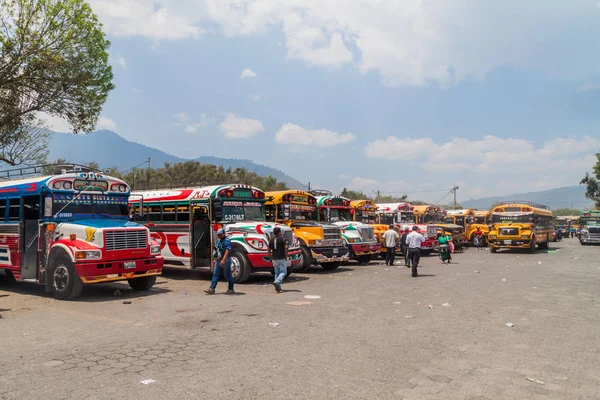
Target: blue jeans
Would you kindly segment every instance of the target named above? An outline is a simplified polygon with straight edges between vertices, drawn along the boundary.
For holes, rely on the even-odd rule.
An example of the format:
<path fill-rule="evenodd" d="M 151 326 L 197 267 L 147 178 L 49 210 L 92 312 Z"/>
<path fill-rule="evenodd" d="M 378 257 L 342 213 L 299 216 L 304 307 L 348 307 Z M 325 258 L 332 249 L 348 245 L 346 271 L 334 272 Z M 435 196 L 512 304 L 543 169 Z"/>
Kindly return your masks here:
<path fill-rule="evenodd" d="M 225 262 L 223 266 L 224 272 L 225 277 L 228 282 L 228 290 L 234 290 L 234 282 L 233 277 L 231 271 L 231 260 L 229 257 Z M 221 265 L 218 259 L 215 264 L 212 281 L 210 287 L 213 289 L 215 289 L 219 280 L 220 272 Z"/>
<path fill-rule="evenodd" d="M 273 262 L 275 281 L 274 281 L 278 286 L 279 284 L 280 286 L 287 274 L 287 260 L 273 260 Z"/>

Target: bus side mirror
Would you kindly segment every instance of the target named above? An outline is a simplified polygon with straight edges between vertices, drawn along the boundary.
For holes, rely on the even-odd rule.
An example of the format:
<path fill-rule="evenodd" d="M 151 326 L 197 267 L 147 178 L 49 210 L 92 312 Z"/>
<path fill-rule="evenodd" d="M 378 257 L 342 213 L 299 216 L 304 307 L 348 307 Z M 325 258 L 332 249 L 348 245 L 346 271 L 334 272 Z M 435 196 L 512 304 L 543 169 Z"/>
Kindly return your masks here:
<path fill-rule="evenodd" d="M 221 221 L 223 217 L 223 211 L 221 201 L 217 200 L 215 200 L 214 203 L 213 211 L 214 215 L 214 219 L 217 221 Z"/>
<path fill-rule="evenodd" d="M 52 212 L 53 204 L 52 197 L 45 197 L 44 200 L 44 217 L 51 217 L 53 216 Z"/>

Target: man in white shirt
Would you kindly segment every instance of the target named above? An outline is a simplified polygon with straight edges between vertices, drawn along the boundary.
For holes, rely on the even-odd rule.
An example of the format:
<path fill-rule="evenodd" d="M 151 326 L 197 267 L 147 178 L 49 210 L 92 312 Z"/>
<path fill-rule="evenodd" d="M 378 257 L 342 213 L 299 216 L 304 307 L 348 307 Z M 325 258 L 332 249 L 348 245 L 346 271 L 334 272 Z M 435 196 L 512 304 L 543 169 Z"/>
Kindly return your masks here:
<path fill-rule="evenodd" d="M 386 265 L 392 266 L 394 264 L 396 244 L 399 237 L 398 233 L 394 229 L 394 227 L 391 223 L 388 230 L 382 235 L 385 241 L 386 253 Z"/>
<path fill-rule="evenodd" d="M 421 245 L 425 240 L 424 236 L 418 232 L 419 228 L 417 226 L 413 226 L 412 231 L 407 237 L 406 240 L 408 246 L 409 256 L 411 261 L 412 271 L 412 277 L 418 277 L 417 269 L 419 262 L 421 254 Z"/>

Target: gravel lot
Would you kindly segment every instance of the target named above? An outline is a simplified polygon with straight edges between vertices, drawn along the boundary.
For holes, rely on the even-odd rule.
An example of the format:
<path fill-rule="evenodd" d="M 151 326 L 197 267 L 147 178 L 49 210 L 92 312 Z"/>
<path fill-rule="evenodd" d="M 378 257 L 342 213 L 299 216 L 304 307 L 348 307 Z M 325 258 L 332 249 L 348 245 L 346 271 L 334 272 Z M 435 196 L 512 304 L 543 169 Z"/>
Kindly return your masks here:
<path fill-rule="evenodd" d="M 474 249 L 453 256 L 455 263 L 444 267 L 436 256 L 422 258 L 421 278 L 410 278 L 410 270 L 400 266 L 388 267 L 379 262 L 364 267 L 353 263 L 332 272 L 314 269 L 309 273 L 294 275 L 284 283 L 285 293 L 276 294 L 267 275 L 254 277 L 250 284 L 237 285 L 238 296 L 225 296 L 226 284 L 221 282 L 214 297 L 201 292 L 208 285 L 209 273 L 166 272 L 152 291 L 141 296 L 122 283 L 87 287 L 78 302 L 55 301 L 36 285 L 0 283 L 0 372 L 0 399 L 250 399 L 259 398 L 340 399 L 600 399 L 599 308 L 600 247 L 581 247 L 575 238 L 553 244 L 551 251 L 532 255 L 515 252 L 494 254 Z M 304 298 L 315 294 L 319 299 Z"/>

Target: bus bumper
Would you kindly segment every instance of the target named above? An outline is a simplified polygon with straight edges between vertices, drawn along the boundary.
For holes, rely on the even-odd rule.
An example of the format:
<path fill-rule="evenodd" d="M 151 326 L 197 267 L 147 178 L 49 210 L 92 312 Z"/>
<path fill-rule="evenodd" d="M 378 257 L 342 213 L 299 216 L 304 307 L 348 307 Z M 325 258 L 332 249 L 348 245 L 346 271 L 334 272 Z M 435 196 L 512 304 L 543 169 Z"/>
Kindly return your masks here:
<path fill-rule="evenodd" d="M 498 249 L 502 248 L 511 249 L 529 249 L 531 246 L 531 239 L 491 239 L 487 241 L 489 247 Z"/>
<path fill-rule="evenodd" d="M 348 246 L 350 250 L 350 256 L 355 257 L 353 256 L 371 255 L 381 253 L 382 247 L 380 243 L 362 243 L 360 244 L 349 244 Z"/>
<path fill-rule="evenodd" d="M 334 262 L 345 262 L 349 261 L 349 249 L 346 247 L 310 247 L 312 258 L 311 263 L 316 264 Z"/>
<path fill-rule="evenodd" d="M 74 264 L 81 281 L 86 284 L 119 281 L 148 276 L 161 275 L 164 262 L 163 257 L 154 257 L 145 259 L 129 260 L 106 262 L 88 262 Z M 125 266 L 130 263 L 135 263 L 135 267 L 131 267 L 131 265 L 127 265 L 127 270 Z"/>
<path fill-rule="evenodd" d="M 585 244 L 600 244 L 600 236 L 596 237 L 587 236 L 581 235 L 579 239 L 580 239 L 580 243 Z"/>
<path fill-rule="evenodd" d="M 247 255 L 249 262 L 250 260 L 251 265 L 254 270 L 272 270 L 273 266 L 272 262 L 268 257 L 268 253 L 249 253 Z M 288 250 L 288 255 L 291 260 L 291 265 L 294 266 L 298 265 L 302 263 L 302 255 L 300 249 Z"/>

